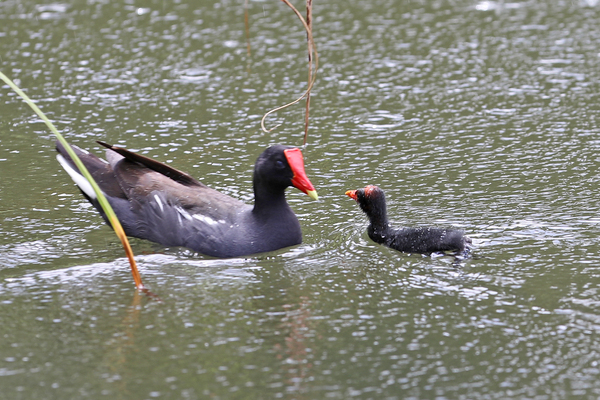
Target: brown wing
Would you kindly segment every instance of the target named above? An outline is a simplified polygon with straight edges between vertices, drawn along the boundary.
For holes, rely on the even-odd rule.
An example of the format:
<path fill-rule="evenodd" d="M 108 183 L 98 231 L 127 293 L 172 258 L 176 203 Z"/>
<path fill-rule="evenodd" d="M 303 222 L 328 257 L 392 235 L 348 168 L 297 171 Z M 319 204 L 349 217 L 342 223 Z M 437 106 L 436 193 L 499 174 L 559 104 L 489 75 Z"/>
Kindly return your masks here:
<path fill-rule="evenodd" d="M 121 155 L 126 159 L 134 163 L 138 163 L 167 177 L 185 186 L 190 186 L 207 187 L 205 185 L 186 173 L 147 157 L 137 154 L 126 149 L 111 145 L 100 141 L 96 141 L 101 145 Z"/>

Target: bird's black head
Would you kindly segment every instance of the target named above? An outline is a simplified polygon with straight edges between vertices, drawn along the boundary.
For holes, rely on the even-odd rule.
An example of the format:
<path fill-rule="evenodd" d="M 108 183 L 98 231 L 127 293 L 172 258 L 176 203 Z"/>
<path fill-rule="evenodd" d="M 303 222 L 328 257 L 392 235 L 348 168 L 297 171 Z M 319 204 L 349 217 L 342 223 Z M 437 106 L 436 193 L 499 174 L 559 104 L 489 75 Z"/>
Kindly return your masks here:
<path fill-rule="evenodd" d="M 302 152 L 299 149 L 292 146 L 274 145 L 265 150 L 258 158 L 255 165 L 254 178 L 255 193 L 259 190 L 263 190 L 269 192 L 279 192 L 284 190 L 289 186 L 294 186 L 314 199 L 317 199 L 317 194 L 312 184 L 305 174 Z"/>
<path fill-rule="evenodd" d="M 356 201 L 362 209 L 372 221 L 376 221 L 382 223 L 387 222 L 386 204 L 384 191 L 377 186 L 373 185 L 367 185 L 364 189 L 350 190 L 344 193 Z"/>

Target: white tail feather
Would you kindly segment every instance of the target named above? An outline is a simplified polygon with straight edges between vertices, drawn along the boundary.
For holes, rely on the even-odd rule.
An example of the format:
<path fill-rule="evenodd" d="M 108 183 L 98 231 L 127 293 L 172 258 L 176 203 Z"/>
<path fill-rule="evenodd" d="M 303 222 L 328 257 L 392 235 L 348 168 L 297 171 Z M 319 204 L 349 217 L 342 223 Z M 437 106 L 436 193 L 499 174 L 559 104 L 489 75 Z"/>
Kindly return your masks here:
<path fill-rule="evenodd" d="M 97 198 L 96 194 L 88 180 L 69 164 L 64 157 L 60 154 L 57 155 L 57 160 L 69 175 L 76 184 L 89 198 L 93 199 Z"/>

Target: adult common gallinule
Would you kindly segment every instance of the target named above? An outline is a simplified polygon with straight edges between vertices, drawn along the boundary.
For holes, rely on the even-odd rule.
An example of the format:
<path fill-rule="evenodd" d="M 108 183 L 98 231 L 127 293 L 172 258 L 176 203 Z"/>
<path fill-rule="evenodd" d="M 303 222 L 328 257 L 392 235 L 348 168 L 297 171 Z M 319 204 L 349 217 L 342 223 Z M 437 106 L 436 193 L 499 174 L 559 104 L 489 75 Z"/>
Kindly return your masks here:
<path fill-rule="evenodd" d="M 471 239 L 464 235 L 463 231 L 455 229 L 446 229 L 431 227 L 405 228 L 397 229 L 390 227 L 387 216 L 387 209 L 384 191 L 376 186 L 370 185 L 363 189 L 351 190 L 344 193 L 356 201 L 370 220 L 370 224 L 368 228 L 368 235 L 375 242 L 403 252 L 412 253 L 421 253 L 425 254 L 450 251 L 458 253 L 464 252 L 471 243 Z"/>
<path fill-rule="evenodd" d="M 316 200 L 317 193 L 305 173 L 302 153 L 298 148 L 280 145 L 271 146 L 259 156 L 255 164 L 253 181 L 255 201 L 252 206 L 212 189 L 185 173 L 169 166 L 119 147 L 97 142 L 106 148 L 107 161 L 73 145 L 77 154 L 88 169 L 111 204 L 127 235 L 153 241 L 166 246 L 182 246 L 207 255 L 217 257 L 232 257 L 270 251 L 298 244 L 302 241 L 301 227 L 297 218 L 285 200 L 285 189 L 289 186 L 294 186 Z M 106 219 L 89 182 L 81 175 L 64 148 L 57 142 L 58 160 L 86 197 Z"/>

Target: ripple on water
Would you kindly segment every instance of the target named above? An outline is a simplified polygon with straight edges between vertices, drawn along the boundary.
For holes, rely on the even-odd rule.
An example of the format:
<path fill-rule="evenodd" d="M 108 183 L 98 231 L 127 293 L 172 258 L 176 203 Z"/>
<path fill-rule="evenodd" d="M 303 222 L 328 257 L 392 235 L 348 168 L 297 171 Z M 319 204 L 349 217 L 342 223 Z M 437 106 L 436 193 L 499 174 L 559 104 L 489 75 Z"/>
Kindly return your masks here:
<path fill-rule="evenodd" d="M 3 305 L 3 363 L 0 372 L 12 397 L 81 397 L 118 396 L 126 393 L 177 398 L 236 397 L 242 388 L 246 397 L 373 398 L 471 398 L 598 397 L 598 288 L 597 257 L 600 252 L 597 191 L 597 104 L 598 12 L 595 2 L 404 2 L 377 0 L 366 2 L 331 1 L 318 11 L 320 72 L 314 94 L 309 144 L 304 150 L 307 173 L 322 198 L 314 203 L 293 189 L 286 194 L 303 227 L 304 244 L 274 253 L 215 261 L 184 249 L 169 249 L 139 240 L 132 240 L 144 281 L 163 301 L 137 296 L 118 242 L 54 163 L 51 136 L 14 95 L 0 91 L 3 104 L 0 184 L 2 207 L 0 301 Z M 251 202 L 251 166 L 264 147 L 274 142 L 302 143 L 301 106 L 276 114 L 266 125 L 285 124 L 269 134 L 261 133 L 258 122 L 266 110 L 291 100 L 305 88 L 305 35 L 284 6 L 267 2 L 250 4 L 252 57 L 246 56 L 242 7 L 229 2 L 137 6 L 116 1 L 92 4 L 38 5 L 24 1 L 0 3 L 4 66 L 76 144 L 89 149 L 97 138 L 132 148 L 182 169 L 235 197 Z M 472 255 L 464 260 L 403 254 L 375 244 L 366 235 L 366 217 L 344 191 L 375 183 L 387 191 L 390 219 L 397 225 L 459 226 L 476 240 Z"/>

